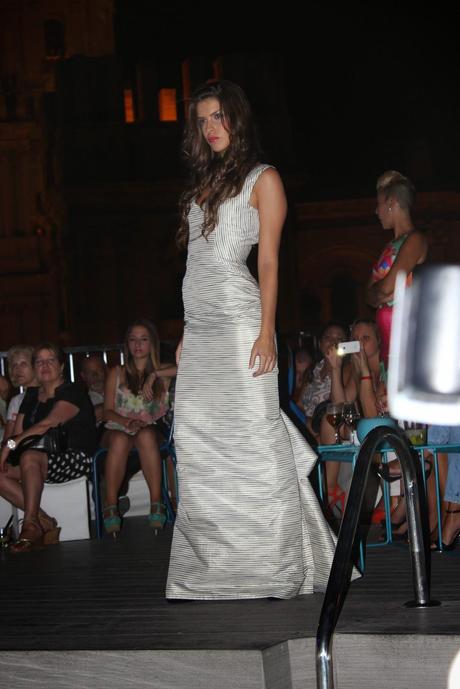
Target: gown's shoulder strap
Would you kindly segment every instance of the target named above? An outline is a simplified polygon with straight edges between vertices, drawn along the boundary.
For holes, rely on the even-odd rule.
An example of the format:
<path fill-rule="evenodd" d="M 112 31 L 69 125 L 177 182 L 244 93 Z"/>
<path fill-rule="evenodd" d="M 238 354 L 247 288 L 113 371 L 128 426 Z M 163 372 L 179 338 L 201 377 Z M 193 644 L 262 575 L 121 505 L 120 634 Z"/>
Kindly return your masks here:
<path fill-rule="evenodd" d="M 245 196 L 246 200 L 248 200 L 256 183 L 260 176 L 266 169 L 275 167 L 273 165 L 265 164 L 258 164 L 251 170 L 246 178 L 242 192 Z"/>

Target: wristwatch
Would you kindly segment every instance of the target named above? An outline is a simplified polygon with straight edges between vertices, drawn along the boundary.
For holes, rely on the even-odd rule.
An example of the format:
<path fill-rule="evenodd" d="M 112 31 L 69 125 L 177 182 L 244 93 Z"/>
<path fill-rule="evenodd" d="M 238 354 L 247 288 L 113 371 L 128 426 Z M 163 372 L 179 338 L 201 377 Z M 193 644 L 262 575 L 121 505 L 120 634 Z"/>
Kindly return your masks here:
<path fill-rule="evenodd" d="M 11 438 L 9 439 L 8 439 L 6 444 L 9 449 L 12 450 L 16 449 L 17 445 L 16 441 L 12 438 Z"/>

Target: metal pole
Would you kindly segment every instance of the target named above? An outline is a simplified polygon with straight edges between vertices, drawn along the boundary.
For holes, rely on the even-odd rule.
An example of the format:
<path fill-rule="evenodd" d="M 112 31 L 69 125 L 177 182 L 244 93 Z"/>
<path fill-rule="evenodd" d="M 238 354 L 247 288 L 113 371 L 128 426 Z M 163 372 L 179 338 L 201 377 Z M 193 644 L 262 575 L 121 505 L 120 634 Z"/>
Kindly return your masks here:
<path fill-rule="evenodd" d="M 319 622 L 316 640 L 317 689 L 334 689 L 332 650 L 333 635 L 347 592 L 353 565 L 351 557 L 370 468 L 374 455 L 386 440 L 393 448 L 400 462 L 405 488 L 410 549 L 415 600 L 405 605 L 421 608 L 440 604 L 430 600 L 429 576 L 430 550 L 425 545 L 423 535 L 419 491 L 417 479 L 418 462 L 414 458 L 411 448 L 405 435 L 400 431 L 383 426 L 379 426 L 372 430 L 365 439 L 358 455 L 341 526 Z"/>

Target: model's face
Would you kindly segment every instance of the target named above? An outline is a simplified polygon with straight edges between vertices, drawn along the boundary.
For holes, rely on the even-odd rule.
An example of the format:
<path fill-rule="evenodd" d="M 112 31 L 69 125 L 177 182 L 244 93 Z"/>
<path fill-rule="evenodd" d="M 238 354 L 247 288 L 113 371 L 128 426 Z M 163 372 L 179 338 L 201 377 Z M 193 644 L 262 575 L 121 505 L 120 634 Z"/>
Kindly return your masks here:
<path fill-rule="evenodd" d="M 381 192 L 377 196 L 377 203 L 375 212 L 379 219 L 384 229 L 393 229 L 394 223 L 393 212 L 392 199 L 385 198 L 385 197 Z"/>
<path fill-rule="evenodd" d="M 13 358 L 11 368 L 10 377 L 16 387 L 22 386 L 27 387 L 35 380 L 35 373 L 30 360 L 24 355 L 20 354 Z"/>
<path fill-rule="evenodd" d="M 213 152 L 218 153 L 224 152 L 228 147 L 230 143 L 230 136 L 228 131 L 225 127 L 224 117 L 218 99 L 214 98 L 207 98 L 197 104 L 197 121 L 203 135 Z"/>
<path fill-rule="evenodd" d="M 319 345 L 320 350 L 324 356 L 328 350 L 333 346 L 337 346 L 341 342 L 345 341 L 346 337 L 345 333 L 341 327 L 331 326 L 326 330 L 321 339 Z"/>
<path fill-rule="evenodd" d="M 62 366 L 52 350 L 43 349 L 38 351 L 35 361 L 34 367 L 37 379 L 39 383 L 50 383 L 57 382 L 60 380 L 62 372 Z"/>
<path fill-rule="evenodd" d="M 151 342 L 148 330 L 142 326 L 135 326 L 131 331 L 128 340 L 128 347 L 133 358 L 145 358 L 150 355 L 151 346 Z"/>
<path fill-rule="evenodd" d="M 81 375 L 88 389 L 98 392 L 102 392 L 104 389 L 106 369 L 101 360 L 89 358 L 83 362 L 82 366 Z"/>
<path fill-rule="evenodd" d="M 360 323 L 353 328 L 352 335 L 352 340 L 359 340 L 368 358 L 378 353 L 379 349 L 379 343 L 374 329 L 370 324 Z"/>

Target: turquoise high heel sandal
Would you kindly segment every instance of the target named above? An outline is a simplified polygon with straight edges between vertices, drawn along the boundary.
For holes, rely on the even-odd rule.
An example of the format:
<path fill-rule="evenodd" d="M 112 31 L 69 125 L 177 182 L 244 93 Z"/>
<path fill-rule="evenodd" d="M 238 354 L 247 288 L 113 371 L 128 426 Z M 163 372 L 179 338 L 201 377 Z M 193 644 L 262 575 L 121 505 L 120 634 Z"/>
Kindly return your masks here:
<path fill-rule="evenodd" d="M 121 527 L 121 518 L 118 509 L 117 505 L 107 505 L 103 510 L 103 519 L 104 527 L 107 533 L 112 534 L 113 538 L 117 538 L 119 534 Z"/>
<path fill-rule="evenodd" d="M 166 521 L 166 507 L 163 503 L 159 502 L 152 502 L 150 506 L 150 513 L 148 517 L 148 521 L 151 528 L 155 530 L 155 535 L 157 535 L 158 531 L 163 529 Z"/>

